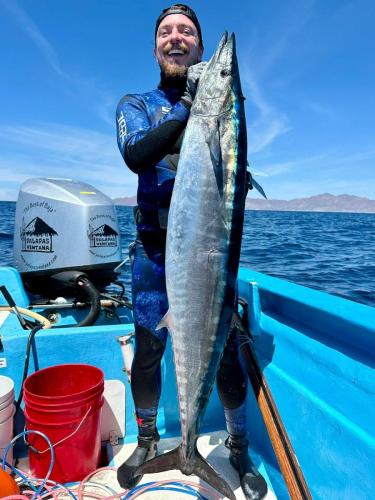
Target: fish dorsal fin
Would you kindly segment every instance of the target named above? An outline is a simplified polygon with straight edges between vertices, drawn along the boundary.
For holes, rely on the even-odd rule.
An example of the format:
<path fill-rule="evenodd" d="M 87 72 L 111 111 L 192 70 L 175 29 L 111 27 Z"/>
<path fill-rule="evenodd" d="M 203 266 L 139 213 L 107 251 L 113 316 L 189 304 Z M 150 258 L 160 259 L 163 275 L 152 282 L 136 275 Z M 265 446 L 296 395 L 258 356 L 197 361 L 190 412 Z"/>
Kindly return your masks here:
<path fill-rule="evenodd" d="M 172 332 L 174 328 L 172 316 L 169 310 L 168 310 L 166 314 L 163 317 L 158 324 L 156 328 L 156 330 L 159 330 L 165 327 L 168 328 L 169 331 Z"/>

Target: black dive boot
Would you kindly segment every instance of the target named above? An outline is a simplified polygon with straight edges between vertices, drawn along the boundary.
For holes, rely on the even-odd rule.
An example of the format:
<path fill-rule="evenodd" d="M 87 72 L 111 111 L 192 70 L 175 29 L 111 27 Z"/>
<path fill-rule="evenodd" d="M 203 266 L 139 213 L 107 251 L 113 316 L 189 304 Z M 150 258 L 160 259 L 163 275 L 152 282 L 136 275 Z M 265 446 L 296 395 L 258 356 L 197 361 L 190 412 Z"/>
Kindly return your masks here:
<path fill-rule="evenodd" d="M 229 459 L 232 466 L 238 471 L 242 489 L 247 500 L 261 500 L 267 495 L 267 484 L 265 480 L 255 467 L 248 454 L 248 441 L 244 435 L 231 435 L 225 440 L 225 445 L 230 451 Z"/>
<path fill-rule="evenodd" d="M 146 461 L 156 456 L 157 452 L 157 441 L 161 440 L 156 427 L 156 416 L 145 419 L 138 419 L 138 445 L 130 457 L 117 469 L 117 480 L 121 487 L 125 489 L 131 489 L 137 485 L 142 478 L 142 475 L 134 476 L 134 471 Z"/>

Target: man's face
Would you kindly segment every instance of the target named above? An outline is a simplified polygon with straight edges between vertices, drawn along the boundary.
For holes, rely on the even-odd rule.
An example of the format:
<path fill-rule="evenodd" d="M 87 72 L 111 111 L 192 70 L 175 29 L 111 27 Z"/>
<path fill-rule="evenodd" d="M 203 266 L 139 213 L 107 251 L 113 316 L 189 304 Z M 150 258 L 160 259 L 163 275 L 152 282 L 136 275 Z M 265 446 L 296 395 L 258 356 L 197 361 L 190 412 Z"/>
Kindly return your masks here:
<path fill-rule="evenodd" d="M 199 44 L 199 37 L 194 23 L 186 16 L 182 14 L 171 14 L 163 19 L 158 28 L 156 36 L 156 45 L 154 53 L 159 65 L 166 76 L 185 76 L 188 67 L 201 61 L 203 49 Z"/>

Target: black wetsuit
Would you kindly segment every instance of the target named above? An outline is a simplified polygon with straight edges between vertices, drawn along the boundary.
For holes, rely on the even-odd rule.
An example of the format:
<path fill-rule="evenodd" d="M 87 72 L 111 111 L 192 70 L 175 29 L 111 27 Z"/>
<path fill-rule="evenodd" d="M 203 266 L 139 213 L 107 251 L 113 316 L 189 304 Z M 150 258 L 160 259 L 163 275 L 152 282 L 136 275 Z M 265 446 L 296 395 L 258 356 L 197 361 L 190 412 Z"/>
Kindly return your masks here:
<path fill-rule="evenodd" d="M 136 339 L 135 355 L 132 370 L 132 393 L 137 411 L 142 409 L 157 408 L 160 396 L 161 386 L 160 363 L 165 347 L 168 333 L 166 329 L 155 330 L 168 308 L 165 280 L 165 249 L 167 216 L 175 177 L 183 134 L 189 115 L 190 110 L 180 99 L 186 83 L 182 87 L 161 85 L 155 90 L 142 94 L 125 96 L 120 100 L 117 110 L 117 129 L 118 145 L 123 158 L 130 169 L 138 175 L 137 207 L 135 211 L 137 238 L 130 250 L 132 269 L 132 293 Z M 235 338 L 230 338 L 223 356 L 217 378 L 218 392 L 225 408 L 232 409 L 242 405 L 246 397 L 246 381 L 239 360 L 238 344 Z"/>

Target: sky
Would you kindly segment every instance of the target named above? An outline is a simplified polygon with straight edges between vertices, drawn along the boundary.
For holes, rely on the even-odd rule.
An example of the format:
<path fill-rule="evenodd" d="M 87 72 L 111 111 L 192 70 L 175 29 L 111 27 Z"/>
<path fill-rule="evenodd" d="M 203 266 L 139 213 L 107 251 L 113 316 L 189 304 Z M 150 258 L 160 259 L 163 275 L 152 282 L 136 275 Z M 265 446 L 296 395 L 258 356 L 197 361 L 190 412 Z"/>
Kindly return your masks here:
<path fill-rule="evenodd" d="M 238 57 L 246 110 L 249 164 L 270 199 L 293 199 L 325 193 L 357 195 L 375 199 L 375 0 L 219 0 L 213 1 L 190 1 L 200 20 L 205 48 L 204 58 L 208 61 L 225 29 L 236 34 Z M 116 146 L 115 109 L 123 94 L 144 92 L 157 87 L 160 72 L 153 54 L 155 21 L 161 10 L 171 4 L 160 0 L 0 0 L 0 200 L 16 200 L 21 182 L 31 177 L 63 177 L 85 181 L 113 198 L 135 195 L 138 177 L 126 167 Z"/>

